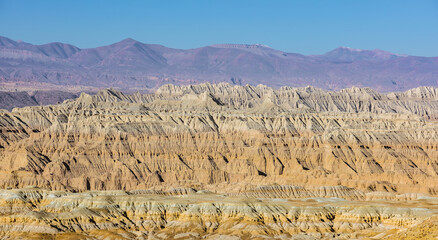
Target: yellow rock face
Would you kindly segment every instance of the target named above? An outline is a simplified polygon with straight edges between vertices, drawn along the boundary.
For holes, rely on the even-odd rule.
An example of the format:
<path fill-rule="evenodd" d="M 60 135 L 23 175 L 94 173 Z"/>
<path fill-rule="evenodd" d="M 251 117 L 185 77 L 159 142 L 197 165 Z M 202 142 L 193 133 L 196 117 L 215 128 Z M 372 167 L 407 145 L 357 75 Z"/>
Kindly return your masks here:
<path fill-rule="evenodd" d="M 196 86 L 164 86 L 154 94 L 138 95 L 126 95 L 111 89 L 103 91 L 94 96 L 83 94 L 76 100 L 53 106 L 29 107 L 0 113 L 0 186 L 18 188 L 31 185 L 56 190 L 127 190 L 152 188 L 161 189 L 172 187 L 191 187 L 219 192 L 235 192 L 250 191 L 261 185 L 332 186 L 340 185 L 366 192 L 373 191 L 435 194 L 438 181 L 438 124 L 435 120 L 438 116 L 438 96 L 436 88 L 417 88 L 404 93 L 381 94 L 368 89 L 351 88 L 338 92 L 327 92 L 309 87 L 296 89 L 286 88 L 275 90 L 262 86 L 252 86 L 240 87 L 223 84 L 215 85 L 205 84 Z M 325 193 L 323 188 L 318 195 L 336 196 L 340 193 Z"/>
<path fill-rule="evenodd" d="M 2 203 L 5 215 L 2 219 L 5 232 L 29 231 L 74 239 L 82 237 L 98 236 L 111 238 L 140 236 L 135 231 L 151 231 L 165 225 L 162 237 L 197 238 L 211 232 L 247 237 L 261 235 L 278 236 L 303 232 L 334 234 L 352 229 L 364 230 L 386 225 L 405 227 L 411 226 L 415 221 L 398 219 L 380 209 L 343 206 L 307 209 L 311 204 L 305 199 L 338 198 L 354 202 L 383 200 L 404 203 L 438 195 L 438 88 L 424 87 L 410 90 L 406 92 L 382 94 L 369 89 L 351 88 L 334 93 L 310 87 L 273 89 L 263 86 L 241 86 L 201 84 L 194 86 L 162 86 L 156 93 L 125 95 L 113 89 L 104 90 L 93 96 L 82 94 L 78 99 L 51 106 L 29 107 L 0 112 L 0 185 L 2 189 L 33 186 L 54 191 L 87 192 L 82 195 L 52 192 L 54 198 L 43 197 L 33 201 L 12 197 Z M 161 204 L 173 195 L 191 196 L 201 189 L 226 196 L 219 207 L 198 199 L 195 205 L 175 205 L 173 197 L 166 206 Z M 254 211 L 262 215 L 277 207 L 275 200 L 262 201 L 259 209 L 241 199 L 294 199 L 302 204 L 293 213 L 287 205 L 282 214 L 263 218 L 264 227 L 260 228 L 260 215 L 252 215 Z M 141 206 L 152 210 L 143 215 L 129 208 L 118 216 L 121 204 L 109 205 L 107 197 L 124 204 Z M 143 203 L 140 196 L 145 194 L 154 195 L 154 199 Z M 99 204 L 115 209 L 96 213 Z M 121 190 L 130 192 L 97 193 L 104 190 Z M 181 229 L 194 229 L 193 233 L 177 232 Z M 71 203 L 76 207 L 63 206 L 64 200 Z M 89 205 L 79 208 L 84 200 Z M 216 198 L 222 195 L 207 195 Z"/>
<path fill-rule="evenodd" d="M 180 191 L 161 192 L 163 194 L 116 191 L 92 191 L 80 193 L 71 193 L 59 191 L 48 191 L 35 188 L 24 188 L 26 189 L 0 190 L 0 237 L 8 238 L 79 239 L 196 239 L 200 238 L 215 239 L 252 239 L 256 238 L 287 239 L 311 239 L 330 238 L 345 239 L 371 237 L 389 237 L 405 232 L 436 213 L 436 205 L 438 201 L 434 198 L 417 199 L 408 203 L 381 200 L 373 202 L 361 202 L 330 198 L 311 198 L 303 200 L 241 198 L 210 193 L 200 191 L 181 195 L 167 196 L 162 195 L 182 194 Z"/>

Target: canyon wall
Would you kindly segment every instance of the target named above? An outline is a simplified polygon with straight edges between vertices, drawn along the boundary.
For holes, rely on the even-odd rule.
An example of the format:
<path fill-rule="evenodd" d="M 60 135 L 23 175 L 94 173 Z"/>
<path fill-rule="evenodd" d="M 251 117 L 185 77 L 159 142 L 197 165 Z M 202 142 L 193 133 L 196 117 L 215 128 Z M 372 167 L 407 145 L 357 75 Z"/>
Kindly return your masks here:
<path fill-rule="evenodd" d="M 264 86 L 235 86 L 227 84 L 203 84 L 187 86 L 164 85 L 153 94 L 126 95 L 114 89 L 103 90 L 95 95 L 82 94 L 77 98 L 55 105 L 15 108 L 11 111 L 0 110 L 0 188 L 0 239 L 289 239 L 379 239 L 430 238 L 438 235 L 436 224 L 438 181 L 438 89 L 429 87 L 416 88 L 405 92 L 381 93 L 365 88 L 354 88 L 331 92 L 311 87 L 274 89 Z"/>
<path fill-rule="evenodd" d="M 438 89 L 422 87 L 405 92 L 383 94 L 367 89 L 354 88 L 333 92 L 312 88 L 281 88 L 276 90 L 263 86 L 243 86 L 201 84 L 192 86 L 163 86 L 154 94 L 141 94 L 127 95 L 112 89 L 104 90 L 95 95 L 82 94 L 79 98 L 56 105 L 16 108 L 11 112 L 3 111 L 0 115 L 0 184 L 1 188 L 35 186 L 56 190 L 68 190 L 73 191 L 102 190 L 164 189 L 178 187 L 201 189 L 230 193 L 254 192 L 257 187 L 268 185 L 281 185 L 311 187 L 328 186 L 342 186 L 364 192 L 425 193 L 435 195 L 438 177 L 438 122 Z"/>

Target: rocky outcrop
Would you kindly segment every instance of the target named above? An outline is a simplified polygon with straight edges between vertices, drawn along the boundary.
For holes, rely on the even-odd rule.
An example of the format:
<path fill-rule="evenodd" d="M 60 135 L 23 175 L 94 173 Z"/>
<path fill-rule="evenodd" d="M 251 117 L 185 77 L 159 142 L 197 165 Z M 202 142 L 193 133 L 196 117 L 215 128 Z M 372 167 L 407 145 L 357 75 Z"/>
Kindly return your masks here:
<path fill-rule="evenodd" d="M 276 200 L 230 197 L 200 191 L 178 196 L 164 196 L 151 193 L 130 193 L 123 191 L 95 191 L 80 193 L 70 193 L 59 191 L 48 191 L 35 188 L 24 188 L 26 189 L 0 190 L 0 238 L 5 239 L 17 238 L 70 239 L 187 239 L 250 239 L 259 238 L 282 239 L 348 239 L 372 237 L 379 238 L 393 235 L 415 226 L 431 216 L 436 209 L 436 199 L 425 199 L 400 206 L 389 201 L 383 201 L 363 203 L 338 199 L 305 199 L 301 201 Z"/>
<path fill-rule="evenodd" d="M 424 87 L 401 93 L 382 94 L 371 90 L 354 88 L 335 92 L 328 92 L 310 87 L 273 89 L 264 87 L 201 84 L 194 86 L 164 86 L 154 94 L 140 94 L 126 95 L 110 88 L 92 96 L 84 93 L 77 100 L 68 100 L 59 105 L 28 107 L 0 113 L 0 186 L 18 188 L 32 185 L 54 190 L 84 191 L 89 190 L 131 190 L 154 189 L 162 192 L 170 188 L 204 189 L 216 192 L 241 194 L 252 197 L 273 196 L 296 198 L 293 187 L 285 195 L 274 189 L 253 190 L 265 185 L 299 186 L 306 189 L 303 196 L 322 196 L 352 199 L 367 199 L 368 193 L 376 192 L 437 194 L 438 161 L 437 89 Z"/>
<path fill-rule="evenodd" d="M 224 83 L 216 85 L 206 84 L 183 86 L 166 85 L 159 88 L 154 96 L 156 98 L 167 98 L 178 99 L 187 94 L 200 94 L 205 92 L 211 94 L 228 106 L 244 110 L 248 109 L 257 108 L 271 113 L 273 109 L 268 107 L 269 103 L 273 107 L 283 111 L 314 112 L 340 112 L 363 113 L 377 113 L 375 114 L 388 113 L 413 114 L 429 119 L 437 119 L 438 115 L 438 88 L 432 87 L 420 87 L 404 92 L 382 93 L 377 92 L 369 88 L 355 88 L 345 89 L 337 92 L 331 91 L 327 91 L 309 86 L 304 88 L 282 87 L 278 89 L 273 89 L 263 85 L 253 86 L 235 86 Z M 141 102 L 147 102 L 151 99 L 142 99 Z"/>
<path fill-rule="evenodd" d="M 437 215 L 426 220 L 420 224 L 417 224 L 410 227 L 401 231 L 396 234 L 392 234 L 388 236 L 387 236 L 383 239 L 393 240 L 397 240 L 402 239 L 407 240 L 428 239 L 434 239 L 438 238 L 438 232 Z"/>

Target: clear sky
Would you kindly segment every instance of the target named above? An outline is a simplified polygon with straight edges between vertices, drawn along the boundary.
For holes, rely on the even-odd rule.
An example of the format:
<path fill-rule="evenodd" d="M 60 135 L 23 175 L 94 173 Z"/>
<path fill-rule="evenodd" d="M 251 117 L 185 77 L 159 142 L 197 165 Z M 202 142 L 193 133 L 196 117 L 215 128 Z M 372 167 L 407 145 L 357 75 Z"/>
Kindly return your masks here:
<path fill-rule="evenodd" d="M 0 0 L 0 35 L 14 39 L 37 44 L 52 42 L 65 42 L 84 48 L 106 45 L 130 37 L 142 42 L 161 44 L 169 47 L 186 49 L 221 43 L 261 43 L 280 50 L 305 54 L 321 54 L 340 46 L 364 49 L 381 49 L 397 53 L 427 56 L 438 56 L 438 0 L 322 0 L 318 1 L 306 0 L 297 1 L 217 0 L 173 0 L 136 1 L 88 0 Z"/>

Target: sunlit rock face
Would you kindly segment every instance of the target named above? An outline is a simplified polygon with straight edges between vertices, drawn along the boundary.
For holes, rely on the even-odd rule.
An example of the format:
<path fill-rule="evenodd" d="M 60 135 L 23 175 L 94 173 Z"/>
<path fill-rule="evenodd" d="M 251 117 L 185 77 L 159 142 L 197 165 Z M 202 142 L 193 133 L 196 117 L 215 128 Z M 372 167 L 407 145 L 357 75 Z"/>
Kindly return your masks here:
<path fill-rule="evenodd" d="M 276 199 L 259 199 L 220 195 L 205 191 L 177 189 L 159 192 L 119 191 L 90 191 L 79 193 L 70 193 L 62 191 L 48 191 L 35 188 L 0 190 L 0 238 L 5 239 L 153 239 L 251 239 L 257 238 L 282 239 L 349 239 L 373 237 L 378 238 L 397 236 L 407 230 L 412 231 L 419 224 L 433 215 L 436 210 L 437 199 L 433 198 L 413 198 L 409 202 L 383 200 L 363 202 L 345 200 L 338 198 Z"/>
<path fill-rule="evenodd" d="M 424 87 L 396 93 L 379 93 L 370 89 L 354 88 L 331 92 L 311 87 L 274 89 L 263 86 L 235 86 L 227 84 L 203 84 L 189 86 L 164 85 L 153 94 L 126 95 L 114 89 L 106 89 L 95 95 L 82 94 L 77 98 L 57 105 L 26 107 L 0 112 L 0 187 L 0 224 L 0 237 L 5 238 L 45 238 L 174 239 L 206 238 L 217 239 L 244 239 L 257 237 L 310 239 L 329 238 L 348 239 L 366 237 L 378 238 L 400 236 L 404 230 L 420 235 L 424 228 L 435 229 L 426 221 L 420 230 L 414 227 L 435 214 L 438 177 L 438 88 Z"/>
<path fill-rule="evenodd" d="M 154 94 L 142 94 L 127 95 L 112 89 L 103 90 L 94 96 L 83 94 L 76 100 L 69 100 L 57 105 L 20 108 L 0 113 L 0 186 L 18 188 L 32 185 L 54 190 L 126 190 L 156 188 L 191 187 L 219 192 L 236 193 L 254 189 L 258 186 L 276 184 L 308 187 L 329 186 L 342 186 L 365 192 L 380 191 L 402 193 L 425 193 L 435 195 L 437 183 L 438 159 L 438 96 L 436 88 L 420 88 L 401 93 L 382 94 L 368 89 L 352 88 L 333 93 L 310 87 L 273 89 L 263 86 L 203 85 L 189 86 L 163 86 Z M 344 190 L 323 189 L 320 193 L 336 197 Z M 268 192 L 251 191 L 250 196 L 277 195 L 271 188 Z M 361 199 L 365 198 L 363 194 L 350 193 Z"/>

